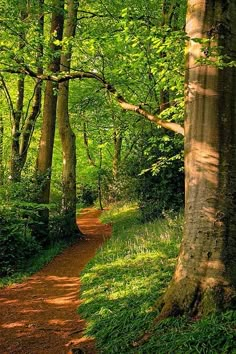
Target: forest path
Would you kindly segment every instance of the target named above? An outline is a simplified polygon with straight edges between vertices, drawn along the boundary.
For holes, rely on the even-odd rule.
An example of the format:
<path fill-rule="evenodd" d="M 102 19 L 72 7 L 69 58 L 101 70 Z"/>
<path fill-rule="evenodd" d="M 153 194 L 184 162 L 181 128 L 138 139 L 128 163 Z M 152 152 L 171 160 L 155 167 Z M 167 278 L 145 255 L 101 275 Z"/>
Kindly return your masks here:
<path fill-rule="evenodd" d="M 77 308 L 81 302 L 78 297 L 78 293 L 80 289 L 80 283 L 79 274 L 83 269 L 89 260 L 95 255 L 96 251 L 111 234 L 111 226 L 107 225 L 101 224 L 98 218 L 102 211 L 91 209 L 84 209 L 78 219 L 78 223 L 82 232 L 86 235 L 86 239 L 79 241 L 64 251 L 40 271 L 29 278 L 23 283 L 14 285 L 0 290 L 0 354 L 63 354 L 72 353 L 71 348 L 78 347 L 82 349 L 81 353 L 92 354 L 96 353 L 94 341 L 91 338 L 83 337 L 83 330 L 85 327 L 85 321 L 81 319 L 77 313 Z"/>

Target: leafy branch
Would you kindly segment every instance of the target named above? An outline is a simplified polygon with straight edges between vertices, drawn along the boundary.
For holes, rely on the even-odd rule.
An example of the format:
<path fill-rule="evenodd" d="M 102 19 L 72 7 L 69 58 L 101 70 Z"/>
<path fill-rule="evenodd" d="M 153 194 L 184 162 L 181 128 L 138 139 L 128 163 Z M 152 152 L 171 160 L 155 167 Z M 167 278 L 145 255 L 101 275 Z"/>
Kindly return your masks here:
<path fill-rule="evenodd" d="M 60 74 L 39 74 L 30 69 L 28 66 L 25 65 L 20 68 L 16 69 L 7 69 L 2 71 L 10 73 L 22 74 L 45 81 L 52 81 L 57 83 L 61 83 L 67 81 L 75 79 L 83 79 L 87 78 L 94 79 L 100 82 L 107 91 L 110 92 L 120 106 L 122 108 L 127 111 L 131 111 L 136 113 L 144 117 L 150 121 L 166 129 L 171 130 L 179 134 L 184 135 L 184 128 L 179 124 L 172 122 L 168 122 L 163 120 L 159 118 L 155 115 L 148 111 L 143 108 L 142 106 L 133 104 L 126 101 L 124 97 L 120 94 L 114 86 L 108 82 L 102 77 L 95 72 L 83 71 L 79 71 L 70 73 L 64 72 L 60 72 Z"/>

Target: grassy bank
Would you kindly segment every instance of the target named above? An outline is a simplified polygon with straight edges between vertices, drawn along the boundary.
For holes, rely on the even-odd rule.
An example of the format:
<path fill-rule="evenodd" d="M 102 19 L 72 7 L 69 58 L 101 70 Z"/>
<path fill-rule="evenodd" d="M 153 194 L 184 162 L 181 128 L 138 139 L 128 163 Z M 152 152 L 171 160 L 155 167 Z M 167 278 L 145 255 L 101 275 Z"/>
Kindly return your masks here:
<path fill-rule="evenodd" d="M 137 209 L 132 205 L 115 208 L 103 214 L 103 222 L 113 222 L 113 236 L 97 254 L 95 258 L 89 263 L 82 275 L 82 297 L 84 301 L 80 309 L 80 313 L 89 323 L 87 334 L 95 337 L 100 353 L 109 354 L 143 353 L 147 354 L 186 353 L 236 353 L 236 313 L 232 311 L 222 315 L 214 316 L 193 323 L 184 318 L 178 319 L 168 319 L 154 326 L 153 321 L 159 311 L 154 307 L 157 300 L 163 293 L 171 278 L 175 264 L 181 238 L 183 220 L 181 215 L 168 216 L 163 220 L 158 220 L 152 223 L 140 224 Z M 142 346 L 134 349 L 130 344 L 146 331 L 153 330 L 152 338 Z"/>

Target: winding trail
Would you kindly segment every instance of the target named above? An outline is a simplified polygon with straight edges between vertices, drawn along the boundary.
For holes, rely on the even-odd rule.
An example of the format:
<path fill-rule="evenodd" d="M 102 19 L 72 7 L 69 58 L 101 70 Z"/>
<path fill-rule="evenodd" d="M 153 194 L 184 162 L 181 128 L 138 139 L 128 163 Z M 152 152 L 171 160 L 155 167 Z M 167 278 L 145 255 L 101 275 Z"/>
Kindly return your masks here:
<path fill-rule="evenodd" d="M 94 340 L 83 336 L 83 331 L 85 327 L 85 321 L 80 318 L 77 312 L 77 308 L 81 302 L 78 296 L 80 288 L 80 282 L 79 275 L 87 263 L 95 254 L 97 250 L 111 233 L 111 226 L 107 225 L 101 224 L 98 218 L 101 212 L 93 209 L 84 209 L 78 219 L 78 223 L 82 232 L 86 235 L 86 239 L 79 241 L 54 258 L 47 266 L 29 278 L 23 283 L 14 285 L 0 290 L 0 354 L 68 354 L 73 352 L 72 348 L 78 347 L 82 349 L 74 352 L 77 353 L 95 354 L 96 352 Z"/>

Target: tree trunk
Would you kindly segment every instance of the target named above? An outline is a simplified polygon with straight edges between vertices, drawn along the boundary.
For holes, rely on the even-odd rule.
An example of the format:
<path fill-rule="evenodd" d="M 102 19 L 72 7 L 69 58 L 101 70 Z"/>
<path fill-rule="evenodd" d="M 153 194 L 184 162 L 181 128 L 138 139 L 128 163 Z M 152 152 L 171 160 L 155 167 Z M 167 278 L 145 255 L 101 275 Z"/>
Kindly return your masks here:
<path fill-rule="evenodd" d="M 47 81 L 44 95 L 43 118 L 42 128 L 36 167 L 36 173 L 39 187 L 38 200 L 39 203 L 48 204 L 50 196 L 51 172 L 55 130 L 56 117 L 57 95 L 58 85 L 51 81 Z M 56 42 L 57 40 L 61 41 L 62 39 L 64 16 L 64 0 L 52 0 L 52 6 L 53 10 L 51 22 L 51 27 L 50 31 L 51 35 L 51 41 L 50 46 L 53 58 L 49 66 L 49 70 L 54 73 L 59 72 L 60 66 L 60 58 L 58 54 L 60 47 Z M 41 220 L 44 224 L 42 237 L 47 237 L 48 231 L 49 212 L 48 208 L 43 208 L 41 215 Z"/>
<path fill-rule="evenodd" d="M 20 181 L 20 156 L 19 147 L 20 141 L 19 143 L 21 133 L 20 132 L 20 125 L 23 113 L 24 101 L 24 96 L 25 86 L 24 79 L 23 77 L 18 79 L 17 90 L 18 91 L 16 107 L 16 111 L 13 112 L 12 135 L 11 153 L 10 166 L 10 177 L 11 181 L 16 182 Z M 20 49 L 22 48 L 22 44 L 20 44 Z"/>
<path fill-rule="evenodd" d="M 69 82 L 64 82 L 59 85 L 59 90 L 57 108 L 59 131 L 62 145 L 63 159 L 62 184 L 62 189 L 63 193 L 62 198 L 62 212 L 63 216 L 66 221 L 63 232 L 65 236 L 71 236 L 75 234 L 81 234 L 76 223 L 76 146 L 75 135 L 70 124 L 68 103 L 69 99 Z M 70 38 L 74 37 L 76 28 L 77 21 L 78 1 L 74 0 L 67 0 L 67 16 L 64 29 L 63 38 Z M 72 48 L 70 47 L 67 52 L 61 56 L 61 63 L 60 68 L 62 72 L 70 72 L 70 65 L 72 54 Z"/>
<path fill-rule="evenodd" d="M 24 93 L 25 91 L 25 81 L 23 76 L 18 79 L 18 93 L 16 105 L 16 109 L 11 106 L 13 120 L 12 131 L 12 142 L 10 166 L 10 174 L 12 182 L 20 182 L 22 171 L 25 165 L 26 160 L 31 138 L 34 130 L 35 123 L 40 112 L 41 106 L 41 97 L 42 85 L 40 80 L 37 80 L 34 89 L 34 102 L 30 114 L 24 119 L 24 112 L 23 112 L 25 97 Z M 40 36 L 43 36 L 44 22 L 44 17 L 43 10 L 44 0 L 39 0 L 39 9 L 38 32 Z M 37 54 L 38 67 L 37 72 L 38 76 L 43 73 L 42 65 L 40 61 L 43 55 L 43 45 L 39 42 Z M 20 34 L 20 39 L 19 50 L 23 49 L 25 45 L 25 34 L 23 30 Z M 21 17 L 22 21 L 27 18 L 28 14 L 25 8 L 25 10 L 21 12 Z M 8 91 L 9 97 L 10 99 L 10 94 Z"/>
<path fill-rule="evenodd" d="M 3 157 L 3 140 L 4 130 L 2 114 L 0 112 L 0 186 L 4 184 L 4 174 Z"/>
<path fill-rule="evenodd" d="M 23 129 L 21 133 L 20 150 L 19 149 L 20 157 L 20 176 L 26 161 L 30 143 L 33 134 L 36 121 L 39 115 L 41 110 L 42 92 L 42 82 L 37 79 L 34 90 L 34 100 L 31 111 L 25 121 Z M 43 56 L 43 45 L 40 36 L 43 37 L 44 31 L 44 10 L 43 8 L 44 4 L 44 0 L 39 0 L 39 17 L 38 24 L 39 42 L 37 54 L 37 65 L 38 63 L 37 74 L 39 75 L 43 74 L 43 69 L 41 61 Z"/>
<path fill-rule="evenodd" d="M 102 197 L 102 164 L 103 160 L 102 149 L 101 147 L 99 150 L 99 155 L 98 172 L 98 199 L 100 210 L 103 210 Z M 101 140 L 101 145 L 102 143 L 102 138 Z"/>
<path fill-rule="evenodd" d="M 162 300 L 162 310 L 158 319 L 177 315 L 186 314 L 192 316 L 200 316 L 216 311 L 234 307 L 236 303 L 236 119 L 236 68 L 225 67 L 221 70 L 214 65 L 204 65 L 195 61 L 201 57 L 214 61 L 210 54 L 214 46 L 224 46 L 223 53 L 229 56 L 230 60 L 236 60 L 236 1 L 208 0 L 188 0 L 187 28 L 187 34 L 190 38 L 188 50 L 186 77 L 185 165 L 186 179 L 186 195 L 184 235 L 174 276 L 167 291 Z M 202 45 L 193 38 L 206 38 L 211 39 L 208 49 L 202 50 Z"/>
<path fill-rule="evenodd" d="M 113 165 L 113 177 L 114 181 L 117 181 L 118 176 L 119 172 L 119 167 L 121 159 L 122 143 L 122 135 L 120 129 L 114 128 L 113 138 L 114 146 Z"/>
<path fill-rule="evenodd" d="M 20 126 L 23 115 L 24 101 L 25 86 L 25 82 L 24 77 L 19 77 L 17 84 L 17 96 L 16 109 L 12 111 L 12 139 L 11 148 L 10 171 L 10 177 L 11 181 L 16 182 L 20 181 L 20 153 L 19 149 L 20 141 Z M 26 34 L 24 29 L 22 29 L 19 34 L 19 50 L 21 51 L 25 46 L 25 38 Z M 20 17 L 23 22 L 28 16 L 25 5 L 24 4 L 20 12 Z"/>

